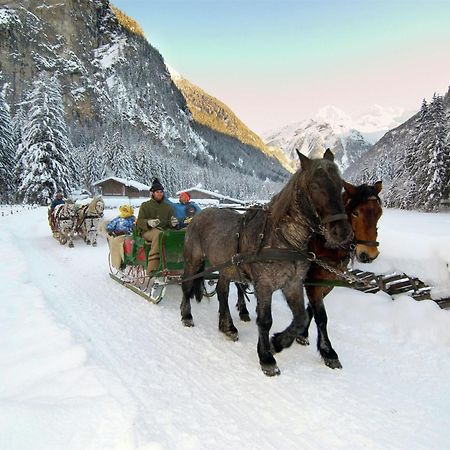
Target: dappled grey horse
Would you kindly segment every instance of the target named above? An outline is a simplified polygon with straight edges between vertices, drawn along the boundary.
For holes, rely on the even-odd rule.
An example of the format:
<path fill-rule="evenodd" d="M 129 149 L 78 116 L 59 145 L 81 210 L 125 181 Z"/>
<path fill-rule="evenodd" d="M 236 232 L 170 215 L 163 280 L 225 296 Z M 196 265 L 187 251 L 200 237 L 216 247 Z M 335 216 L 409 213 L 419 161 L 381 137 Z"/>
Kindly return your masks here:
<path fill-rule="evenodd" d="M 328 149 L 322 159 L 310 159 L 298 152 L 302 167 L 294 174 L 282 191 L 273 198 L 266 208 L 247 212 L 243 215 L 231 210 L 211 208 L 204 210 L 193 219 L 186 233 L 184 252 L 185 268 L 182 285 L 183 297 L 180 307 L 182 321 L 185 326 L 194 326 L 190 301 L 194 296 L 199 302 L 202 297 L 203 279 L 194 277 L 203 271 L 207 260 L 213 266 L 221 266 L 217 286 L 217 294 L 219 302 L 219 330 L 232 340 L 237 340 L 238 334 L 231 317 L 228 302 L 229 287 L 230 281 L 249 282 L 253 284 L 257 301 L 257 324 L 259 332 L 257 350 L 261 367 L 265 375 L 272 376 L 280 373 L 272 352 L 274 348 L 278 351 L 290 346 L 306 325 L 302 282 L 310 266 L 310 260 L 307 250 L 309 240 L 314 232 L 321 232 L 330 248 L 346 244 L 352 237 L 352 231 L 347 219 L 341 195 L 342 181 L 332 153 Z M 293 321 L 283 332 L 275 334 L 270 342 L 269 334 L 272 323 L 271 305 L 273 292 L 280 288 L 293 314 Z M 223 264 L 232 260 L 232 265 Z"/>

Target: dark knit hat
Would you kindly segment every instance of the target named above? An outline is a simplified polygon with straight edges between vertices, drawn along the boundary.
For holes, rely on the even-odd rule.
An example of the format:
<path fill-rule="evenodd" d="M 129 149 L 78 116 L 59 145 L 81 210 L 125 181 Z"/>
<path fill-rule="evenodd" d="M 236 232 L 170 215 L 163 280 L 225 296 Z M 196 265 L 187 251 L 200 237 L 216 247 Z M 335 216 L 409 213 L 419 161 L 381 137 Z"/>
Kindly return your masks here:
<path fill-rule="evenodd" d="M 160 182 L 157 178 L 154 178 L 152 184 L 150 191 L 153 192 L 157 191 L 159 190 L 164 191 L 164 188 Z"/>

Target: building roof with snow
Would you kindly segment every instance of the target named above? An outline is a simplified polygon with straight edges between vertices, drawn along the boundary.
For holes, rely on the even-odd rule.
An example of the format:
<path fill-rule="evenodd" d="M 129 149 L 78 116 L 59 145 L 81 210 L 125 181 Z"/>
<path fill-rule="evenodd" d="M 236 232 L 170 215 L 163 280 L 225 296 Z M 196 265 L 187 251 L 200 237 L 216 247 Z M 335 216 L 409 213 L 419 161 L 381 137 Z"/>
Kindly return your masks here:
<path fill-rule="evenodd" d="M 247 202 L 227 196 L 220 194 L 216 192 L 210 191 L 196 187 L 186 189 L 176 192 L 177 196 L 182 192 L 188 192 L 192 200 L 211 199 L 218 200 L 220 204 L 238 204 L 243 205 Z"/>
<path fill-rule="evenodd" d="M 133 197 L 142 196 L 143 193 L 145 196 L 149 196 L 150 186 L 144 184 L 133 180 L 129 180 L 112 176 L 106 178 L 99 180 L 93 183 L 93 186 L 97 187 L 101 194 L 105 196 L 111 195 L 112 196 L 126 196 Z"/>

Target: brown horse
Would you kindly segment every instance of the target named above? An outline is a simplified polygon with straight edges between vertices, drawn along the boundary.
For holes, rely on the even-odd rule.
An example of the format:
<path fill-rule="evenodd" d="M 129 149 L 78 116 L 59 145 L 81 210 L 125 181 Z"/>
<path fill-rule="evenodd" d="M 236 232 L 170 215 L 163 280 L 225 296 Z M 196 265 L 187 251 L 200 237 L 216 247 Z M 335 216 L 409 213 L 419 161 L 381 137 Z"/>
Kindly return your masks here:
<path fill-rule="evenodd" d="M 207 259 L 213 267 L 235 259 L 238 254 L 258 256 L 268 250 L 282 254 L 301 255 L 301 260 L 259 260 L 230 265 L 220 268 L 217 286 L 217 294 L 219 302 L 219 330 L 232 340 L 238 340 L 238 332 L 233 323 L 228 305 L 229 281 L 247 281 L 253 284 L 257 301 L 257 322 L 259 333 L 257 349 L 261 368 L 266 375 L 272 376 L 280 373 L 273 355 L 269 334 L 272 323 L 271 305 L 273 292 L 281 289 L 293 314 L 293 321 L 284 331 L 275 335 L 272 339 L 273 346 L 279 351 L 290 346 L 297 336 L 304 332 L 306 321 L 302 284 L 311 263 L 307 256 L 308 242 L 314 232 L 320 233 L 331 248 L 344 245 L 352 239 L 353 234 L 346 215 L 341 195 L 342 181 L 332 153 L 327 149 L 323 159 L 310 159 L 300 153 L 301 169 L 294 174 L 282 191 L 272 199 L 267 208 L 248 212 L 243 215 L 231 210 L 209 208 L 194 217 L 186 233 L 184 249 L 185 267 L 182 286 L 183 298 L 180 306 L 182 322 L 186 326 L 194 326 L 190 301 L 195 296 L 198 302 L 202 299 L 203 277 L 192 280 L 193 276 L 203 271 Z"/>
<path fill-rule="evenodd" d="M 354 186 L 344 181 L 344 191 L 342 195 L 346 212 L 354 233 L 354 241 L 346 246 L 333 249 L 329 248 L 322 236 L 316 235 L 310 240 L 308 249 L 315 254 L 318 259 L 326 261 L 330 266 L 335 267 L 339 270 L 345 270 L 352 256 L 355 256 L 358 261 L 368 263 L 374 260 L 379 255 L 377 237 L 377 224 L 382 212 L 380 199 L 378 195 L 382 188 L 382 181 L 377 182 L 373 185 L 366 185 Z M 327 286 L 315 285 L 313 284 L 336 280 L 336 275 L 313 261 L 306 277 L 306 291 L 309 302 L 307 309 L 307 315 L 308 325 L 303 332 L 296 338 L 297 342 L 303 345 L 309 345 L 308 334 L 308 329 L 313 316 L 316 322 L 318 333 L 317 348 L 326 365 L 332 368 L 342 368 L 341 364 L 337 355 L 332 346 L 327 333 L 327 317 L 323 302 L 324 297 L 333 289 L 333 285 Z M 244 297 L 245 286 L 237 285 L 238 291 L 238 299 L 237 306 L 241 320 L 246 321 L 250 320 Z"/>

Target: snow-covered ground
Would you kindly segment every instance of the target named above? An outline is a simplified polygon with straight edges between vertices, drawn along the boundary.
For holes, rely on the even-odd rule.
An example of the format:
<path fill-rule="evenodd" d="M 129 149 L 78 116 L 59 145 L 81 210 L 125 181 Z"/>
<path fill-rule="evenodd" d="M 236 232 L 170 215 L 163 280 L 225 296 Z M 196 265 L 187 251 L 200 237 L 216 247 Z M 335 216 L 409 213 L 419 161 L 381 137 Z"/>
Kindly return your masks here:
<path fill-rule="evenodd" d="M 101 238 L 97 248 L 88 247 L 78 239 L 73 250 L 59 245 L 50 235 L 45 207 L 0 217 L 0 244 L 2 261 L 0 315 L 0 448 L 6 450 L 138 449 L 143 450 L 176 449 L 448 449 L 450 441 L 450 311 L 442 310 L 432 301 L 417 302 L 405 295 L 394 300 L 382 293 L 373 295 L 338 287 L 326 298 L 330 336 L 344 369 L 332 371 L 322 363 L 313 345 L 305 348 L 296 344 L 277 356 L 281 377 L 268 378 L 260 371 L 256 351 L 257 333 L 253 299 L 250 307 L 252 323 L 240 323 L 233 307 L 235 322 L 240 331 L 240 342 L 229 342 L 217 331 L 217 303 L 215 299 L 192 305 L 196 328 L 183 328 L 179 315 L 180 287 L 169 287 L 165 299 L 156 307 L 108 278 L 107 243 Z M 375 272 L 404 271 L 437 286 L 435 292 L 450 295 L 450 215 L 385 211 L 379 225 L 380 258 L 369 267 Z M 273 305 L 274 332 L 285 328 L 291 315 L 278 292 Z M 234 304 L 236 296 L 233 290 L 230 301 Z M 313 328 L 311 342 L 317 336 Z"/>

